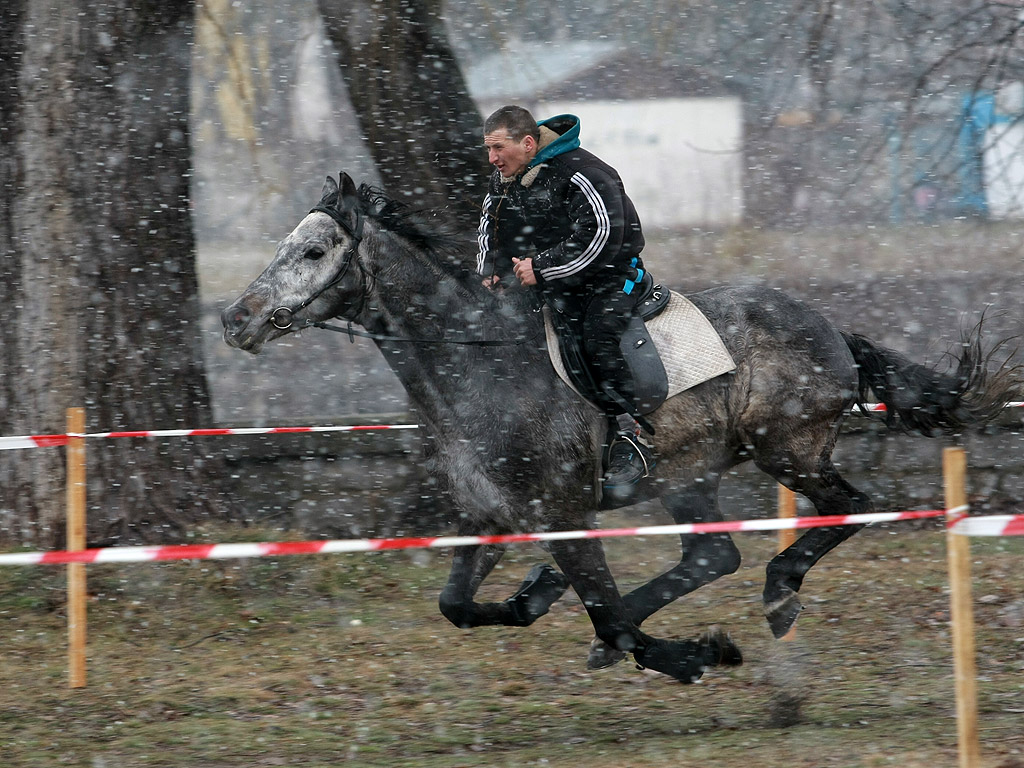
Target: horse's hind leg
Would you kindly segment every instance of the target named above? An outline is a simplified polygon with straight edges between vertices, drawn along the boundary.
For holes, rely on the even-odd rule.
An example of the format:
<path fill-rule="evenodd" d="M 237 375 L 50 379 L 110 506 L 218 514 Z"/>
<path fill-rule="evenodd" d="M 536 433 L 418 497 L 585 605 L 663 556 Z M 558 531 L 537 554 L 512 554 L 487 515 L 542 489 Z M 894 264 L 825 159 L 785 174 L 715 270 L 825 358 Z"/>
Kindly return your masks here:
<path fill-rule="evenodd" d="M 742 659 L 738 649 L 721 633 L 707 633 L 698 641 L 659 640 L 643 633 L 632 619 L 608 569 L 601 542 L 593 539 L 551 542 L 551 550 L 559 566 L 567 576 L 585 607 L 600 640 L 621 652 L 632 652 L 638 664 L 671 676 L 685 683 L 696 681 L 708 667 L 724 664 L 740 664 Z"/>
<path fill-rule="evenodd" d="M 728 533 L 713 534 L 684 534 L 680 536 L 682 554 L 679 564 L 623 597 L 631 619 L 638 626 L 650 616 L 678 598 L 737 570 L 741 561 L 739 551 Z M 661 502 L 677 524 L 715 522 L 722 520 L 717 503 L 717 484 L 709 480 L 689 489 L 663 496 Z M 598 640 L 593 641 L 587 663 L 589 669 L 598 669 L 608 667 L 622 660 L 625 654 Z"/>
<path fill-rule="evenodd" d="M 768 564 L 763 599 L 766 617 L 774 636 L 779 639 L 786 634 L 795 622 L 803 607 L 797 595 L 806 574 L 825 554 L 860 530 L 862 525 L 811 529 L 785 550 L 776 555 Z M 843 515 L 869 513 L 873 507 L 869 497 L 852 486 L 841 477 L 829 458 L 824 457 L 813 470 L 790 464 L 783 466 L 778 462 L 767 465 L 758 460 L 758 465 L 787 487 L 806 496 L 814 505 L 818 515 Z"/>
<path fill-rule="evenodd" d="M 438 599 L 441 613 L 457 626 L 464 628 L 491 625 L 527 626 L 548 612 L 549 607 L 564 593 L 569 581 L 549 565 L 541 564 L 531 569 L 518 591 L 511 597 L 501 602 L 477 603 L 474 598 L 481 584 L 503 555 L 505 549 L 491 546 L 469 546 L 456 548 L 448 582 Z"/>
<path fill-rule="evenodd" d="M 740 553 L 728 533 L 715 534 L 685 534 L 680 536 L 682 553 L 679 564 L 625 596 L 624 600 L 631 618 L 639 625 L 650 616 L 676 599 L 737 570 L 741 562 Z M 707 481 L 703 486 L 664 496 L 661 500 L 676 524 L 722 521 L 717 504 L 717 486 Z"/>

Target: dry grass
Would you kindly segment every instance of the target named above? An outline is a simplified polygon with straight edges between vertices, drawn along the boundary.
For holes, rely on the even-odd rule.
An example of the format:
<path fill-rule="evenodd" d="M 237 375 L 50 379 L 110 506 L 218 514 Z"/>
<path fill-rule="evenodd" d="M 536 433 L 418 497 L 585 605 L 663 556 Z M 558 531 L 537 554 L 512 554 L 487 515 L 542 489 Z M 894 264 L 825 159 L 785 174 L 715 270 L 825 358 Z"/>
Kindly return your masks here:
<path fill-rule="evenodd" d="M 456 630 L 437 613 L 436 596 L 445 579 L 447 554 L 405 553 L 90 567 L 89 687 L 67 691 L 62 571 L 6 568 L 0 571 L 0 752 L 4 766 L 164 767 L 303 766 L 678 766 L 937 767 L 957 764 L 943 535 L 936 524 L 865 530 L 818 566 L 803 588 L 806 609 L 793 644 L 773 641 L 760 614 L 759 595 L 764 563 L 776 544 L 770 535 L 738 535 L 745 562 L 740 572 L 661 612 L 644 625 L 653 635 L 694 636 L 712 622 L 730 629 L 748 661 L 736 671 L 710 671 L 698 685 L 684 686 L 624 663 L 610 670 L 588 673 L 584 665 L 591 629 L 579 601 L 568 595 L 532 628 Z M 1024 568 L 1024 539 L 973 541 L 982 749 L 986 768 L 1024 766 Z M 635 584 L 671 562 L 677 542 L 662 537 L 606 542 L 621 585 Z M 524 546 L 513 551 L 486 587 L 491 598 L 508 595 L 542 551 Z M 253 532 L 209 531 L 213 540 L 253 538 Z"/>

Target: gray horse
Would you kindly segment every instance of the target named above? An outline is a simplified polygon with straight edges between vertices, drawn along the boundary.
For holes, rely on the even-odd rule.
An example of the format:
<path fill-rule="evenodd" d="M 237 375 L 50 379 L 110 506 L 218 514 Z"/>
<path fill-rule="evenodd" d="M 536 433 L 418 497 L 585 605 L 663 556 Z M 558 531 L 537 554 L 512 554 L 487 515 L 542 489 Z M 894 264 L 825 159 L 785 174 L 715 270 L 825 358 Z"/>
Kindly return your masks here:
<path fill-rule="evenodd" d="M 320 202 L 279 245 L 272 263 L 222 315 L 225 342 L 256 355 L 268 341 L 335 317 L 365 328 L 403 384 L 430 437 L 429 468 L 460 511 L 460 535 L 579 529 L 590 526 L 596 509 L 658 497 L 677 523 L 719 521 L 717 490 L 722 474 L 748 459 L 785 486 L 807 497 L 821 516 L 871 512 L 872 502 L 840 476 L 830 457 L 842 421 L 854 403 L 863 401 L 869 389 L 888 407 L 888 424 L 928 435 L 986 422 L 1012 397 L 1011 377 L 1005 366 L 990 376 L 976 334 L 964 339 L 958 366 L 950 374 L 939 374 L 864 339 L 838 330 L 818 313 L 778 291 L 760 287 L 723 287 L 689 295 L 719 332 L 738 368 L 669 399 L 648 417 L 657 431 L 659 462 L 656 476 L 642 481 L 629 499 L 602 500 L 599 477 L 606 418 L 556 377 L 548 358 L 534 292 L 515 287 L 492 293 L 466 267 L 465 243 L 426 214 L 416 213 L 341 174 L 340 186 L 328 177 Z M 605 667 L 632 653 L 638 664 L 690 683 L 708 667 L 741 663 L 741 655 L 728 636 L 716 629 L 695 640 L 658 640 L 639 629 L 642 622 L 669 602 L 739 568 L 740 553 L 728 534 L 683 535 L 681 563 L 623 597 L 618 591 L 599 539 L 550 542 L 550 552 L 562 573 L 547 565 L 534 566 L 516 594 L 501 602 L 476 603 L 475 592 L 504 553 L 502 547 L 472 546 L 458 549 L 440 601 L 441 612 L 458 627 L 490 625 L 528 626 L 545 613 L 571 583 L 597 630 L 588 666 Z M 858 527 L 813 528 L 768 563 L 762 602 L 772 632 L 779 638 L 793 625 L 802 607 L 797 594 L 809 569 Z"/>

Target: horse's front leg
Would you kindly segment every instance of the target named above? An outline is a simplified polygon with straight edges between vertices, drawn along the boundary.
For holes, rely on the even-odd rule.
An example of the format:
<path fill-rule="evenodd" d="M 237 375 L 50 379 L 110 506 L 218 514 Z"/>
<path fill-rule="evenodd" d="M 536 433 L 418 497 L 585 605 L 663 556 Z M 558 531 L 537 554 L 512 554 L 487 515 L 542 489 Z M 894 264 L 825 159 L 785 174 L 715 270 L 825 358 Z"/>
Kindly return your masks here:
<path fill-rule="evenodd" d="M 528 626 L 548 612 L 551 605 L 561 597 L 569 583 L 563 575 L 547 564 L 538 564 L 531 569 L 517 592 L 502 602 L 477 603 L 474 599 L 480 585 L 502 557 L 505 548 L 490 546 L 469 546 L 456 548 L 448 582 L 438 599 L 441 613 L 457 626 L 464 628 L 489 625 Z"/>
<path fill-rule="evenodd" d="M 599 639 L 617 650 L 632 653 L 639 665 L 664 673 L 684 683 L 693 682 L 701 677 L 706 668 L 722 664 L 737 665 L 742 662 L 741 654 L 729 638 L 720 632 L 707 632 L 698 641 L 657 639 L 642 632 L 633 621 L 608 568 L 601 542 L 592 538 L 576 541 L 551 542 L 551 550 L 557 563 L 567 576 L 586 609 Z"/>

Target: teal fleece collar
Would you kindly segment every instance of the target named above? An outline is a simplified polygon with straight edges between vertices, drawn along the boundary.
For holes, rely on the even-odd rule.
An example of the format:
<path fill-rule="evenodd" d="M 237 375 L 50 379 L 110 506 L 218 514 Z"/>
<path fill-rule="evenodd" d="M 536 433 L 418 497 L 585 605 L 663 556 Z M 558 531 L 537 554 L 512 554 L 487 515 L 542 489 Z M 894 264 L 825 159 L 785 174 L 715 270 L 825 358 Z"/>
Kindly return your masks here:
<path fill-rule="evenodd" d="M 577 116 L 569 114 L 563 114 L 537 122 L 539 126 L 545 126 L 559 134 L 558 138 L 540 150 L 527 167 L 533 167 L 564 153 L 580 148 L 580 121 Z"/>

